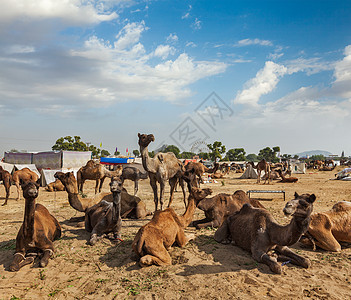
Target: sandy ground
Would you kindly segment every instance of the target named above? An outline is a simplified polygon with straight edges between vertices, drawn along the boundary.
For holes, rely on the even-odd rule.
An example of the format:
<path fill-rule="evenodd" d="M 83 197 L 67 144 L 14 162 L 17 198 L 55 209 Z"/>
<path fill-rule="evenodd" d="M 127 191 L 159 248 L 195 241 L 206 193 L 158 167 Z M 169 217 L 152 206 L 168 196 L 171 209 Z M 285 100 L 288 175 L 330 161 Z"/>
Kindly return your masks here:
<path fill-rule="evenodd" d="M 212 299 L 307 299 L 350 299 L 351 261 L 351 248 L 345 246 L 341 253 L 329 253 L 321 250 L 313 251 L 298 244 L 291 247 L 298 253 L 311 259 L 313 265 L 308 270 L 289 264 L 284 266 L 282 275 L 274 275 L 266 265 L 259 264 L 251 258 L 250 254 L 235 246 L 218 244 L 213 239 L 214 229 L 197 230 L 193 227 L 188 227 L 186 233 L 195 233 L 197 237 L 184 248 L 174 247 L 170 251 L 173 261 L 173 266 L 140 268 L 133 258 L 131 244 L 138 229 L 144 224 L 149 221 L 151 217 L 141 220 L 124 219 L 122 233 L 124 242 L 117 245 L 107 239 L 100 240 L 94 247 L 87 244 L 88 233 L 69 218 L 83 215 L 69 206 L 66 192 L 48 193 L 41 187 L 38 201 L 47 207 L 62 225 L 63 231 L 61 239 L 55 242 L 56 251 L 54 257 L 46 268 L 39 268 L 37 262 L 32 266 L 26 266 L 16 273 L 8 271 L 14 253 L 16 236 L 23 219 L 24 201 L 15 201 L 16 192 L 14 185 L 11 189 L 11 199 L 6 207 L 0 206 L 0 299 L 102 299 Z M 215 194 L 221 192 L 232 193 L 239 189 L 246 191 L 252 189 L 285 190 L 287 200 L 292 198 L 295 191 L 299 193 L 316 193 L 317 199 L 313 211 L 325 211 L 341 200 L 351 201 L 351 182 L 328 180 L 334 177 L 334 172 L 311 172 L 297 176 L 300 182 L 293 184 L 274 183 L 270 185 L 257 185 L 255 180 L 238 180 L 239 174 L 231 174 L 221 181 L 204 185 L 212 188 Z M 263 205 L 272 213 L 278 222 L 285 224 L 289 222 L 282 212 L 284 205 L 282 194 L 276 194 L 271 201 L 262 201 Z M 143 180 L 139 187 L 139 195 L 146 203 L 149 210 L 154 209 L 152 191 L 148 180 Z M 178 190 L 173 206 L 179 214 L 185 212 L 181 194 Z M 94 183 L 90 181 L 85 185 L 88 196 L 93 197 Z M 194 220 L 203 218 L 203 212 L 196 209 Z M 131 193 L 133 189 L 133 183 L 128 181 L 124 184 Z M 4 187 L 0 185 L 0 200 L 4 195 Z M 104 185 L 104 191 L 109 191 L 107 180 Z"/>

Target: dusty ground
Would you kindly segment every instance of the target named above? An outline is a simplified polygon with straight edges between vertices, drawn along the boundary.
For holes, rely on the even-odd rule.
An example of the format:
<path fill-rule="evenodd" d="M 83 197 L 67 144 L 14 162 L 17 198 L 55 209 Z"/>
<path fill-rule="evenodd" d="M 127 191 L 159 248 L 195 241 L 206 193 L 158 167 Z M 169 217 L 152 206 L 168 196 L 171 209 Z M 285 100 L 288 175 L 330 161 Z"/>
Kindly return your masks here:
<path fill-rule="evenodd" d="M 74 222 L 70 222 L 70 218 L 84 215 L 69 207 L 66 192 L 50 193 L 41 188 L 38 202 L 44 204 L 63 226 L 63 234 L 60 240 L 55 242 L 56 252 L 54 257 L 46 268 L 39 268 L 37 263 L 33 266 L 26 266 L 16 273 L 9 272 L 8 268 L 12 259 L 15 247 L 15 238 L 23 219 L 24 201 L 14 201 L 16 194 L 15 187 L 12 187 L 9 203 L 6 207 L 0 206 L 0 299 L 102 299 L 187 299 L 265 299 L 270 298 L 283 299 L 350 299 L 351 261 L 351 248 L 345 247 L 341 253 L 330 253 L 320 250 L 314 252 L 297 244 L 291 248 L 312 260 L 311 269 L 303 269 L 290 264 L 284 266 L 282 275 L 272 274 L 266 265 L 256 263 L 248 253 L 234 246 L 218 244 L 213 239 L 214 229 L 198 230 L 192 227 L 187 228 L 187 232 L 196 234 L 196 238 L 184 248 L 174 247 L 171 251 L 173 265 L 169 267 L 151 267 L 141 269 L 133 259 L 131 244 L 137 230 L 151 218 L 140 220 L 123 220 L 123 243 L 117 245 L 106 239 L 99 242 L 94 246 L 87 245 L 88 233 Z M 342 200 L 351 201 L 351 182 L 327 180 L 334 177 L 334 172 L 312 172 L 298 176 L 299 182 L 295 184 L 256 185 L 255 180 L 238 180 L 239 174 L 232 174 L 221 182 L 204 185 L 212 188 L 215 194 L 221 192 L 232 193 L 237 190 L 264 189 L 285 190 L 287 199 L 291 199 L 295 191 L 299 193 L 314 193 L 318 197 L 313 210 L 322 211 L 330 209 L 335 202 Z M 261 201 L 272 214 L 282 225 L 290 221 L 282 214 L 282 209 L 285 205 L 281 194 L 275 194 L 272 201 Z M 140 195 L 150 210 L 154 209 L 152 192 L 148 180 L 144 180 L 139 187 Z M 174 201 L 174 206 L 178 213 L 183 213 L 184 205 L 179 190 Z M 93 196 L 93 182 L 88 182 L 86 189 L 88 196 Z M 202 219 L 203 211 L 196 210 L 194 219 Z M 124 185 L 132 193 L 133 184 L 128 181 Z M 4 188 L 0 185 L 0 200 L 4 195 Z M 108 192 L 108 186 L 106 182 L 103 189 Z"/>

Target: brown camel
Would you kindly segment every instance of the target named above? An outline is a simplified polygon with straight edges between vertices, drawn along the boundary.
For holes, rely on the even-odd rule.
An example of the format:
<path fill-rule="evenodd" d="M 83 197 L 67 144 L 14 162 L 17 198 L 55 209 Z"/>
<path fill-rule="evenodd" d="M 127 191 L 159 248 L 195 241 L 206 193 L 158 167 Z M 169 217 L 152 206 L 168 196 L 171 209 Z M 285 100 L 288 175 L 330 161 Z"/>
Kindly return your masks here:
<path fill-rule="evenodd" d="M 15 184 L 17 188 L 18 195 L 17 200 L 20 200 L 20 182 L 30 181 L 37 182 L 39 178 L 37 174 L 29 169 L 30 168 L 23 168 L 23 169 L 15 171 L 12 176 L 12 179 Z"/>
<path fill-rule="evenodd" d="M 16 252 L 13 260 L 10 266 L 10 271 L 17 271 L 25 265 L 32 263 L 37 255 L 42 253 L 42 256 L 40 260 L 40 266 L 43 267 L 47 266 L 49 259 L 54 254 L 54 248 L 53 241 L 61 236 L 61 227 L 55 217 L 51 215 L 47 209 L 43 205 L 34 203 L 36 198 L 37 198 L 38 194 L 39 185 L 34 182 L 28 181 L 22 184 L 23 194 L 25 201 L 25 207 L 23 223 L 18 232 L 16 240 Z"/>
<path fill-rule="evenodd" d="M 190 161 L 186 166 L 185 164 L 185 170 L 190 171 L 188 170 L 194 169 L 198 180 L 197 181 L 198 187 L 200 187 L 200 183 L 203 183 L 202 176 L 203 174 L 209 170 L 208 168 L 204 166 L 201 162 L 194 162 Z"/>
<path fill-rule="evenodd" d="M 270 177 L 270 166 L 268 162 L 267 163 L 265 159 L 262 159 L 255 167 L 253 163 L 252 162 L 253 167 L 257 169 L 258 176 L 257 181 L 257 183 L 260 183 L 261 177 L 261 172 L 264 171 L 266 175 L 267 174 L 268 174 L 268 178 L 266 179 L 265 178 L 264 184 L 266 184 L 267 179 L 269 184 L 271 180 Z"/>
<path fill-rule="evenodd" d="M 325 250 L 337 252 L 341 251 L 341 246 L 339 242 L 346 242 L 351 243 L 351 203 L 346 201 L 342 201 L 335 204 L 330 211 L 319 213 L 315 213 L 311 215 L 311 222 L 305 237 L 304 235 L 300 241 L 308 245 L 313 245 L 315 251 L 315 245 Z"/>
<path fill-rule="evenodd" d="M 168 207 L 170 207 L 174 197 L 174 192 L 178 180 L 183 192 L 183 200 L 186 207 L 186 197 L 184 183 L 181 177 L 184 171 L 184 167 L 182 163 L 176 158 L 175 154 L 171 152 L 165 153 L 158 153 L 152 158 L 149 157 L 148 150 L 148 145 L 155 140 L 154 135 L 150 134 L 142 134 L 138 133 L 139 143 L 143 166 L 146 171 L 148 172 L 150 180 L 150 184 L 153 190 L 154 195 L 155 211 L 158 209 L 158 202 L 160 202 L 161 211 L 163 207 L 163 201 L 165 184 L 168 179 L 170 186 L 170 198 L 169 202 Z M 160 185 L 160 196 L 158 200 L 157 181 Z"/>
<path fill-rule="evenodd" d="M 274 273 L 281 274 L 281 265 L 276 260 L 284 260 L 303 267 L 307 268 L 311 265 L 309 260 L 292 252 L 287 246 L 294 245 L 308 229 L 313 208 L 313 204 L 316 198 L 314 194 L 307 194 L 299 195 L 295 192 L 295 198 L 287 203 L 283 211 L 286 216 L 293 216 L 290 223 L 284 226 L 278 224 L 267 210 L 260 208 L 254 208 L 249 204 L 245 204 L 240 211 L 228 217 L 216 232 L 214 237 L 217 242 L 233 241 L 238 246 L 243 249 L 251 252 L 253 258 L 257 261 L 267 264 Z"/>
<path fill-rule="evenodd" d="M 3 184 L 5 188 L 6 198 L 5 196 L 5 201 L 2 205 L 2 206 L 6 205 L 10 194 L 11 180 L 11 175 L 8 171 L 4 170 L 0 165 L 0 181 L 3 181 Z"/>
<path fill-rule="evenodd" d="M 205 214 L 205 218 L 201 220 L 195 221 L 193 223 L 198 229 L 208 227 L 217 227 L 221 226 L 224 220 L 230 215 L 240 210 L 242 206 L 246 203 L 248 203 L 255 207 L 264 209 L 264 206 L 257 200 L 249 198 L 244 191 L 238 189 L 233 195 L 222 193 L 216 195 L 212 197 L 201 200 L 197 206 L 201 210 L 203 210 Z"/>
<path fill-rule="evenodd" d="M 86 210 L 85 217 L 85 228 L 89 233 L 91 231 L 90 244 L 93 245 L 101 238 L 110 233 L 113 233 L 115 239 L 122 241 L 121 238 L 121 233 L 120 233 L 122 225 L 121 210 L 121 194 L 123 187 L 122 180 L 118 177 L 111 177 L 110 189 L 113 197 L 113 202 L 108 202 L 103 200 L 91 207 Z"/>
<path fill-rule="evenodd" d="M 132 245 L 134 251 L 140 259 L 139 263 L 141 267 L 144 267 L 152 265 L 164 266 L 171 265 L 171 257 L 168 251 L 175 242 L 181 247 L 185 246 L 191 238 L 186 236 L 183 230 L 191 223 L 196 206 L 197 203 L 204 198 L 213 192 L 209 189 L 204 189 L 202 190 L 196 187 L 192 187 L 189 193 L 187 209 L 182 216 L 178 216 L 172 208 L 168 208 L 163 211 L 156 211 L 150 222 L 140 228 L 136 235 Z"/>
<path fill-rule="evenodd" d="M 56 172 L 54 176 L 61 180 L 61 181 L 65 187 L 68 194 L 68 200 L 71 206 L 75 209 L 81 212 L 85 212 L 89 208 L 96 204 L 102 200 L 113 202 L 113 197 L 111 193 L 101 193 L 97 195 L 93 199 L 87 198 L 83 198 L 79 195 L 78 190 L 78 186 L 77 181 L 74 176 L 73 172 L 64 173 L 62 172 Z M 139 219 L 144 217 L 151 213 L 147 212 L 145 203 L 138 197 L 131 195 L 123 188 L 121 195 L 121 214 L 122 218 L 126 217 Z"/>
<path fill-rule="evenodd" d="M 55 182 L 53 182 L 49 184 L 45 187 L 45 190 L 49 192 L 60 191 L 65 191 L 65 187 L 59 179 L 56 179 Z"/>
<path fill-rule="evenodd" d="M 146 179 L 148 178 L 148 174 L 146 171 L 145 173 L 141 172 L 138 168 L 134 167 L 129 167 L 129 166 L 123 168 L 121 177 L 122 181 L 122 185 L 124 182 L 124 180 L 130 180 L 134 181 L 134 196 L 136 196 L 138 191 L 138 183 L 140 179 Z"/>
<path fill-rule="evenodd" d="M 283 180 L 281 180 L 278 182 L 285 183 L 294 183 L 298 181 L 298 178 L 294 177 L 285 177 L 281 170 L 279 169 L 276 170 L 276 171 L 282 179 Z"/>
<path fill-rule="evenodd" d="M 96 163 L 92 160 L 89 160 L 86 165 L 82 167 L 78 170 L 77 175 L 78 187 L 79 191 L 83 193 L 83 187 L 85 180 L 96 180 L 95 193 L 96 195 L 99 190 L 99 193 L 101 193 L 102 186 L 104 181 L 106 177 L 112 178 L 114 176 L 120 176 L 122 172 L 122 166 L 119 165 L 115 171 L 110 171 L 105 168 L 104 165 L 98 164 L 100 163 Z"/>
<path fill-rule="evenodd" d="M 336 165 L 332 165 L 334 166 L 329 167 L 331 166 L 322 166 L 317 169 L 320 171 L 333 171 L 335 169 Z"/>
<path fill-rule="evenodd" d="M 213 168 L 207 168 L 206 173 L 212 174 L 216 173 L 219 169 L 220 166 L 219 163 L 216 162 L 216 164 L 215 162 Z"/>

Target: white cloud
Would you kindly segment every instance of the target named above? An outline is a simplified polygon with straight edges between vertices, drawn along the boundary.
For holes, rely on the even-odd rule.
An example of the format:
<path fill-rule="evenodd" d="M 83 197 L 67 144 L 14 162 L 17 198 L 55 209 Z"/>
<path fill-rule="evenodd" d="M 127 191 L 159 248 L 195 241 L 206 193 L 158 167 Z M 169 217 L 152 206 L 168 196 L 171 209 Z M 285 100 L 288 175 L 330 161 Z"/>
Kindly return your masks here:
<path fill-rule="evenodd" d="M 196 17 L 192 25 L 190 26 L 195 30 L 200 30 L 202 27 L 202 22 L 197 18 Z"/>
<path fill-rule="evenodd" d="M 334 73 L 335 80 L 333 83 L 332 91 L 338 95 L 344 98 L 351 98 L 351 45 L 350 45 L 346 47 L 345 48 L 344 52 L 345 56 L 341 61 L 339 61 L 335 64 L 335 68 Z"/>
<path fill-rule="evenodd" d="M 268 40 L 263 40 L 256 38 L 254 39 L 244 39 L 237 42 L 238 43 L 233 46 L 240 47 L 253 45 L 268 46 L 273 46 L 272 42 Z"/>
<path fill-rule="evenodd" d="M 281 77 L 285 75 L 288 71 L 286 67 L 275 63 L 271 61 L 266 61 L 264 68 L 257 72 L 256 77 L 248 81 L 245 85 L 246 85 L 245 89 L 239 92 L 238 93 L 234 101 L 235 104 L 245 104 L 254 106 L 258 104 L 261 96 L 269 93 L 274 90 L 279 81 Z"/>
<path fill-rule="evenodd" d="M 169 55 L 174 55 L 176 50 L 175 49 L 175 48 L 168 45 L 160 45 L 155 49 L 154 54 L 154 56 L 161 57 L 162 59 L 166 59 Z"/>
<path fill-rule="evenodd" d="M 197 45 L 193 42 L 187 42 L 185 46 L 188 47 L 197 47 Z"/>
<path fill-rule="evenodd" d="M 178 37 L 175 33 L 173 34 L 171 33 L 166 39 L 167 42 L 174 43 L 178 41 Z"/>
<path fill-rule="evenodd" d="M 133 22 L 135 23 L 129 23 L 126 25 L 124 27 L 116 36 L 117 40 L 114 44 L 115 48 L 122 50 L 126 48 L 136 44 L 140 39 L 142 32 L 148 29 L 145 25 L 144 21 L 143 21 L 139 23 Z"/>
<path fill-rule="evenodd" d="M 323 61 L 319 58 L 312 58 L 306 59 L 302 58 L 298 58 L 298 59 L 286 61 L 286 67 L 287 67 L 289 71 L 287 72 L 290 74 L 298 72 L 306 72 L 307 75 L 310 75 L 318 73 L 322 71 L 325 71 L 334 69 L 334 63 L 330 63 L 325 61 Z"/>
<path fill-rule="evenodd" d="M 182 19 L 186 19 L 190 17 L 190 13 L 189 12 L 185 13 L 182 17 Z"/>

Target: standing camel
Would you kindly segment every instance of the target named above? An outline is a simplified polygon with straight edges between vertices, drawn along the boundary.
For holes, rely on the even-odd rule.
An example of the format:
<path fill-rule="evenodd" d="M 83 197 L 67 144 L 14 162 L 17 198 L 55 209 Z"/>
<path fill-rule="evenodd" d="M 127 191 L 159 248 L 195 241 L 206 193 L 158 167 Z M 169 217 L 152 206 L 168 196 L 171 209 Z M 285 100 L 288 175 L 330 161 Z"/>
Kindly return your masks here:
<path fill-rule="evenodd" d="M 184 170 L 182 163 L 176 158 L 175 154 L 171 152 L 165 153 L 158 153 L 152 158 L 149 157 L 148 150 L 148 145 L 155 140 L 154 135 L 150 134 L 142 134 L 138 133 L 140 150 L 142 158 L 143 168 L 148 172 L 150 180 L 150 184 L 153 190 L 154 195 L 155 211 L 157 211 L 158 207 L 158 202 L 160 202 L 160 206 L 162 211 L 165 185 L 166 181 L 169 180 L 170 187 L 170 198 L 168 206 L 169 208 L 173 200 L 175 187 L 178 181 L 182 189 L 183 193 L 183 200 L 186 207 L 186 197 L 184 183 L 181 177 Z M 160 197 L 158 200 L 157 181 L 160 185 Z"/>
<path fill-rule="evenodd" d="M 134 181 L 134 196 L 136 196 L 138 191 L 138 181 L 141 179 L 146 179 L 148 178 L 148 174 L 147 172 L 143 173 L 137 168 L 135 167 L 128 167 L 130 166 L 123 168 L 121 177 L 122 183 L 123 184 L 125 179 Z"/>
<path fill-rule="evenodd" d="M 3 184 L 5 188 L 6 195 L 5 202 L 2 204 L 3 206 L 6 205 L 9 197 L 10 192 L 11 180 L 11 176 L 9 172 L 5 170 L 0 166 L 0 181 L 3 181 Z"/>
<path fill-rule="evenodd" d="M 89 160 L 86 165 L 82 167 L 78 170 L 77 175 L 78 187 L 79 191 L 83 193 L 83 187 L 85 180 L 96 180 L 95 193 L 96 195 L 99 190 L 99 193 L 101 193 L 102 186 L 104 181 L 106 177 L 112 178 L 114 176 L 120 176 L 122 171 L 122 167 L 117 165 L 117 169 L 115 171 L 111 171 L 107 170 L 104 166 L 98 163 L 96 163 L 92 160 Z"/>
<path fill-rule="evenodd" d="M 269 175 L 265 177 L 265 179 L 264 183 L 265 185 L 268 178 L 268 183 L 272 182 L 271 181 L 270 170 L 270 166 L 268 162 L 267 163 L 265 159 L 263 159 L 259 162 L 258 162 L 256 166 L 255 166 L 253 162 L 250 162 L 253 167 L 253 168 L 257 169 L 258 176 L 257 178 L 257 182 L 259 185 L 261 178 L 261 172 L 264 171 L 266 175 L 267 174 Z"/>
<path fill-rule="evenodd" d="M 23 168 L 23 169 L 15 171 L 12 176 L 12 179 L 15 184 L 17 188 L 18 195 L 17 200 L 20 200 L 20 184 L 21 180 L 23 182 L 28 181 L 37 182 L 39 178 L 37 174 L 29 169 L 30 168 Z"/>

